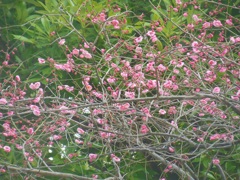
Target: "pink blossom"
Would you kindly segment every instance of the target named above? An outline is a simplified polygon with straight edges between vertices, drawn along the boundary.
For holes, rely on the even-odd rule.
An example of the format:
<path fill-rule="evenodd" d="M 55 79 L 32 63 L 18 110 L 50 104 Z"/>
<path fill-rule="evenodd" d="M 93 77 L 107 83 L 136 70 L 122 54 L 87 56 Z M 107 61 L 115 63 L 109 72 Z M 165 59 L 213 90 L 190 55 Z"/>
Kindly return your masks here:
<path fill-rule="evenodd" d="M 148 80 L 146 86 L 147 84 L 148 89 L 153 89 L 157 87 L 157 81 L 155 80 Z"/>
<path fill-rule="evenodd" d="M 99 133 L 101 137 L 101 138 L 105 139 L 109 137 L 110 137 L 110 133 L 104 132 L 99 132 Z"/>
<path fill-rule="evenodd" d="M 84 134 L 86 132 L 81 128 L 77 128 L 77 132 L 80 134 Z"/>
<path fill-rule="evenodd" d="M 80 55 L 83 55 L 79 57 L 84 58 L 85 57 L 87 59 L 91 59 L 92 57 L 92 56 L 87 50 L 81 49 L 79 50 L 83 53 Z"/>
<path fill-rule="evenodd" d="M 111 61 L 113 57 L 112 58 L 111 54 L 107 53 L 109 54 L 106 54 L 105 59 L 107 61 Z"/>
<path fill-rule="evenodd" d="M 186 17 L 188 16 L 188 13 L 186 12 L 184 12 L 183 16 Z"/>
<path fill-rule="evenodd" d="M 28 159 L 29 162 L 33 162 L 34 158 L 33 156 L 29 156 Z"/>
<path fill-rule="evenodd" d="M 104 13 L 100 13 L 98 17 L 99 21 L 104 22 L 106 21 L 106 14 Z"/>
<path fill-rule="evenodd" d="M 107 120 L 105 119 L 99 119 L 101 118 L 97 119 L 97 123 L 102 125 L 107 123 Z"/>
<path fill-rule="evenodd" d="M 87 49 L 91 47 L 87 44 L 89 43 L 84 42 L 84 48 L 86 48 Z"/>
<path fill-rule="evenodd" d="M 137 45 L 139 43 L 142 42 L 143 38 L 144 37 L 140 36 L 136 38 L 135 37 L 134 41 Z"/>
<path fill-rule="evenodd" d="M 5 98 L 1 98 L 0 100 L 0 104 L 3 105 L 7 104 L 7 100 Z"/>
<path fill-rule="evenodd" d="M 177 112 L 177 111 L 175 106 L 171 106 L 170 108 L 169 106 L 168 113 L 168 114 L 172 115 L 170 114 L 176 114 Z"/>
<path fill-rule="evenodd" d="M 126 104 L 121 104 L 119 107 L 120 111 L 125 111 L 129 109 L 130 105 L 129 103 L 124 103 Z"/>
<path fill-rule="evenodd" d="M 220 93 L 220 88 L 219 87 L 215 87 L 212 92 L 215 93 Z"/>
<path fill-rule="evenodd" d="M 167 68 L 163 65 L 161 64 L 157 67 L 158 69 L 158 70 L 162 72 L 166 71 Z"/>
<path fill-rule="evenodd" d="M 176 4 L 182 5 L 180 4 L 182 4 L 181 0 L 176 0 Z"/>
<path fill-rule="evenodd" d="M 147 35 L 151 37 L 155 36 L 155 32 L 152 30 L 150 31 L 149 32 L 148 30 Z"/>
<path fill-rule="evenodd" d="M 158 40 L 156 36 L 157 35 L 155 35 L 151 36 L 151 38 L 152 42 L 156 42 Z"/>
<path fill-rule="evenodd" d="M 163 29 L 163 27 L 158 27 L 155 29 L 159 32 L 161 32 Z"/>
<path fill-rule="evenodd" d="M 42 58 L 38 58 L 38 62 L 41 64 L 44 64 L 45 62 L 46 61 Z"/>
<path fill-rule="evenodd" d="M 16 75 L 15 80 L 18 82 L 22 81 L 21 80 L 19 75 Z"/>
<path fill-rule="evenodd" d="M 173 8 L 174 13 L 175 12 L 178 12 L 178 9 L 177 8 Z"/>
<path fill-rule="evenodd" d="M 175 149 L 173 147 L 169 147 L 169 152 L 171 152 L 171 153 L 175 152 Z"/>
<path fill-rule="evenodd" d="M 216 158 L 215 157 L 212 161 L 212 162 L 214 165 L 218 165 L 220 162 L 220 160 Z"/>
<path fill-rule="evenodd" d="M 210 60 L 208 63 L 209 65 L 214 66 L 218 63 L 217 62 L 213 60 Z"/>
<path fill-rule="evenodd" d="M 12 116 L 14 113 L 14 111 L 9 111 L 7 112 L 8 116 Z"/>
<path fill-rule="evenodd" d="M 211 141 L 221 139 L 221 135 L 219 134 L 215 134 L 211 136 L 210 135 L 210 139 Z"/>
<path fill-rule="evenodd" d="M 33 128 L 29 128 L 29 130 L 28 128 L 26 132 L 30 135 L 32 135 L 34 133 L 34 129 Z"/>
<path fill-rule="evenodd" d="M 125 94 L 126 97 L 132 99 L 136 98 L 135 97 L 135 92 L 130 92 L 126 91 Z"/>
<path fill-rule="evenodd" d="M 60 135 L 53 135 L 53 139 L 56 141 L 61 139 L 63 137 Z"/>
<path fill-rule="evenodd" d="M 227 19 L 226 22 L 227 25 L 232 26 L 233 25 L 232 20 L 233 19 Z"/>
<path fill-rule="evenodd" d="M 173 84 L 174 83 L 170 80 L 166 80 L 163 85 L 164 88 L 171 89 Z"/>
<path fill-rule="evenodd" d="M 127 78 L 128 77 L 128 73 L 124 71 L 122 73 L 121 71 L 121 75 L 123 78 Z"/>
<path fill-rule="evenodd" d="M 217 77 L 216 76 L 216 75 L 213 71 L 207 70 L 205 74 L 204 79 L 206 81 L 211 82 L 215 81 Z"/>
<path fill-rule="evenodd" d="M 37 83 L 32 83 L 29 85 L 30 89 L 34 90 L 38 89 L 41 85 L 41 83 L 39 82 L 35 82 Z"/>
<path fill-rule="evenodd" d="M 149 110 L 146 106 L 145 108 L 142 108 L 141 110 L 144 114 L 145 115 L 148 117 L 152 117 L 152 115 L 151 115 Z"/>
<path fill-rule="evenodd" d="M 32 110 L 34 115 L 39 116 L 40 116 L 40 110 L 38 106 L 34 105 L 30 105 L 30 109 Z"/>
<path fill-rule="evenodd" d="M 138 54 L 142 54 L 142 48 L 140 47 L 136 47 L 135 52 Z"/>
<path fill-rule="evenodd" d="M 5 146 L 4 145 L 3 150 L 8 153 L 11 152 L 11 148 L 9 146 Z"/>
<path fill-rule="evenodd" d="M 112 20 L 111 23 L 114 27 L 115 29 L 119 29 L 120 28 L 119 23 L 119 21 L 117 20 Z"/>
<path fill-rule="evenodd" d="M 166 112 L 164 109 L 160 109 L 159 112 L 159 114 L 163 115 L 167 113 Z"/>
<path fill-rule="evenodd" d="M 210 27 L 211 25 L 211 23 L 207 22 L 206 21 L 203 25 L 204 30 L 205 29 Z"/>
<path fill-rule="evenodd" d="M 234 37 L 230 37 L 230 42 L 233 44 L 236 42 Z"/>
<path fill-rule="evenodd" d="M 175 121 L 171 121 L 171 125 L 176 128 L 178 128 L 178 126 L 176 122 Z"/>
<path fill-rule="evenodd" d="M 64 45 L 65 43 L 65 39 L 61 39 L 58 43 L 60 45 Z"/>
<path fill-rule="evenodd" d="M 120 162 L 121 159 L 115 155 L 113 154 L 111 154 L 111 156 L 112 160 L 116 162 Z"/>
<path fill-rule="evenodd" d="M 74 48 L 72 51 L 72 54 L 75 55 L 79 55 L 79 49 Z"/>
<path fill-rule="evenodd" d="M 141 126 L 140 132 L 143 134 L 147 134 L 149 131 L 148 127 L 146 127 L 148 126 L 144 124 L 142 125 Z"/>
<path fill-rule="evenodd" d="M 188 24 L 187 26 L 188 30 L 194 30 L 194 24 Z"/>
<path fill-rule="evenodd" d="M 199 20 L 198 16 L 194 14 L 192 17 L 195 22 L 198 22 Z"/>
<path fill-rule="evenodd" d="M 97 159 L 98 155 L 96 154 L 90 153 L 89 156 L 89 162 L 92 162 Z"/>
<path fill-rule="evenodd" d="M 92 174 L 92 178 L 95 179 L 99 178 L 98 177 L 98 175 L 94 174 Z"/>
<path fill-rule="evenodd" d="M 75 143 L 78 144 L 83 144 L 84 142 L 80 140 L 76 139 L 75 138 Z"/>
<path fill-rule="evenodd" d="M 111 84 L 116 82 L 116 78 L 112 77 L 108 78 L 107 79 L 108 83 L 110 83 Z"/>
<path fill-rule="evenodd" d="M 214 26 L 217 27 L 222 27 L 222 24 L 220 20 L 214 20 L 213 23 Z"/>

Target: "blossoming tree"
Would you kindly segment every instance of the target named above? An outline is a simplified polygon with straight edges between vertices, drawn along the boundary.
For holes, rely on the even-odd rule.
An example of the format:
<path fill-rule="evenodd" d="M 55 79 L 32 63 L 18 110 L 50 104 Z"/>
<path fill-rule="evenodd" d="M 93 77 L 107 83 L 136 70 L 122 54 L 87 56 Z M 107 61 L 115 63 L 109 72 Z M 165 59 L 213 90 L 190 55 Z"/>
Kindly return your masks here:
<path fill-rule="evenodd" d="M 240 96 L 239 25 L 239 7 L 233 2 L 196 1 L 180 0 L 149 1 L 128 3 L 124 1 L 65 0 L 61 2 L 55 0 L 35 1 L 30 0 L 18 4 L 4 3 L 10 9 L 0 9 L 7 23 L 11 23 L 9 14 L 18 18 L 16 24 L 2 28 L 5 47 L 1 46 L 1 56 L 3 60 L 0 69 L 1 75 L 0 92 L 0 117 L 1 121 L 0 164 L 1 175 L 5 178 L 36 179 L 107 179 L 166 179 L 176 176 L 181 179 L 239 179 L 239 173 L 236 169 L 239 165 L 240 138 L 239 131 L 240 107 L 239 100 Z"/>

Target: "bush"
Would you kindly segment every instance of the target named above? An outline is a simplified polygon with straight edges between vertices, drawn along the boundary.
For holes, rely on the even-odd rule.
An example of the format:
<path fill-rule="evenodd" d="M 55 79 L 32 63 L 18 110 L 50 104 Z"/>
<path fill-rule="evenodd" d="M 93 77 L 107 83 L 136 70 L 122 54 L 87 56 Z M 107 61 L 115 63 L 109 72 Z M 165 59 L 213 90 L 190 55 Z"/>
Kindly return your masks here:
<path fill-rule="evenodd" d="M 240 114 L 239 101 L 240 94 L 239 47 L 240 39 L 239 32 L 239 9 L 234 2 L 192 1 L 126 1 L 68 0 L 60 1 L 53 0 L 37 1 L 30 0 L 26 1 L 3 1 L 0 11 L 2 15 L 1 22 L 4 26 L 1 29 L 1 56 L 3 60 L 0 70 L 1 74 L 0 117 L 2 123 L 1 132 L 1 170 L 3 178 L 34 179 L 57 179 L 61 178 L 72 179 L 172 179 L 238 179 L 239 153 L 239 118 Z"/>

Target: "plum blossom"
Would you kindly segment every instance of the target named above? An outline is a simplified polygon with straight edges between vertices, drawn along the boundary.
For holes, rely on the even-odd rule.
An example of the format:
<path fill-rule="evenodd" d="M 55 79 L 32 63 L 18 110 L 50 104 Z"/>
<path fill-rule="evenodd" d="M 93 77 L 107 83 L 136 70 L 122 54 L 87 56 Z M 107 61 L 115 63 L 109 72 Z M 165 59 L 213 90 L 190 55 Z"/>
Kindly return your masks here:
<path fill-rule="evenodd" d="M 15 80 L 18 82 L 22 81 L 21 80 L 19 75 L 16 75 Z"/>
<path fill-rule="evenodd" d="M 77 132 L 80 134 L 84 134 L 86 132 L 81 128 L 77 128 Z"/>
<path fill-rule="evenodd" d="M 198 16 L 194 14 L 192 17 L 195 22 L 198 22 L 199 20 Z"/>
<path fill-rule="evenodd" d="M 87 50 L 81 49 L 79 50 L 83 53 L 80 55 L 80 59 L 81 58 L 91 59 L 92 57 L 92 56 Z"/>
<path fill-rule="evenodd" d="M 220 162 L 220 160 L 216 158 L 215 157 L 212 161 L 212 162 L 214 165 L 218 165 Z"/>
<path fill-rule="evenodd" d="M 141 111 L 148 117 L 152 117 L 152 115 L 150 113 L 149 109 L 145 107 L 146 108 L 142 108 Z"/>
<path fill-rule="evenodd" d="M 167 70 L 167 68 L 163 65 L 161 64 L 157 67 L 159 71 L 163 72 Z"/>
<path fill-rule="evenodd" d="M 120 28 L 119 23 L 119 21 L 117 20 L 112 20 L 111 23 L 114 27 L 115 29 L 119 29 Z"/>
<path fill-rule="evenodd" d="M 29 85 L 30 89 L 35 90 L 40 89 L 38 88 L 42 85 L 41 84 L 40 82 L 35 82 L 37 83 L 32 83 Z"/>
<path fill-rule="evenodd" d="M 221 135 L 219 134 L 215 134 L 211 136 L 210 135 L 210 139 L 211 141 L 221 139 Z"/>
<path fill-rule="evenodd" d="M 66 39 L 62 39 L 57 43 L 60 45 L 64 45 L 66 41 L 64 40 Z"/>
<path fill-rule="evenodd" d="M 97 159 L 98 155 L 96 154 L 90 153 L 89 156 L 89 162 L 92 162 Z"/>
<path fill-rule="evenodd" d="M 148 80 L 146 86 L 147 84 L 148 89 L 153 89 L 157 87 L 157 81 L 155 80 Z"/>
<path fill-rule="evenodd" d="M 11 148 L 9 146 L 5 146 L 4 145 L 3 150 L 8 153 L 11 152 Z"/>
<path fill-rule="evenodd" d="M 220 20 L 214 20 L 213 23 L 214 26 L 217 27 L 222 27 L 223 26 Z"/>
<path fill-rule="evenodd" d="M 30 135 L 32 135 L 34 133 L 34 129 L 33 128 L 29 128 L 29 130 L 28 128 L 26 132 Z"/>
<path fill-rule="evenodd" d="M 215 87 L 212 92 L 218 94 L 216 93 L 220 93 L 220 88 L 219 87 Z"/>
<path fill-rule="evenodd" d="M 4 105 L 7 104 L 7 100 L 5 98 L 1 98 L 0 101 L 0 105 Z"/>
<path fill-rule="evenodd" d="M 112 160 L 116 162 L 120 162 L 121 159 L 115 155 L 113 154 L 111 154 L 111 156 Z"/>
<path fill-rule="evenodd" d="M 180 4 L 182 4 L 181 0 L 176 0 L 176 4 L 182 5 Z"/>
<path fill-rule="evenodd" d="M 211 25 L 211 23 L 207 22 L 206 21 L 203 25 L 204 30 L 205 29 L 210 27 Z"/>
<path fill-rule="evenodd" d="M 79 55 L 79 49 L 74 48 L 72 51 L 72 54 L 75 55 Z"/>
<path fill-rule="evenodd" d="M 163 115 L 167 113 L 166 112 L 164 109 L 160 109 L 159 112 L 159 114 Z"/>
<path fill-rule="evenodd" d="M 171 153 L 175 152 L 175 149 L 173 147 L 169 147 L 169 152 L 171 152 Z"/>
<path fill-rule="evenodd" d="M 129 103 L 124 103 L 126 104 L 122 104 L 118 106 L 120 110 L 121 111 L 125 111 L 129 109 L 130 105 Z"/>
<path fill-rule="evenodd" d="M 140 36 L 136 38 L 135 37 L 134 41 L 137 45 L 139 43 L 142 42 L 143 38 L 144 37 Z"/>
<path fill-rule="evenodd" d="M 148 129 L 147 125 L 144 124 L 142 125 L 141 126 L 140 132 L 143 134 L 147 134 L 149 131 L 149 127 Z"/>
<path fill-rule="evenodd" d="M 30 105 L 30 109 L 32 110 L 34 115 L 39 116 L 40 116 L 40 110 L 38 106 L 34 105 Z"/>
<path fill-rule="evenodd" d="M 135 92 L 130 92 L 126 91 L 125 94 L 126 97 L 132 99 L 136 98 L 135 97 Z"/>
<path fill-rule="evenodd" d="M 136 47 L 135 52 L 138 54 L 142 54 L 142 48 L 140 47 Z"/>
<path fill-rule="evenodd" d="M 41 64 L 44 64 L 45 62 L 46 61 L 42 58 L 38 58 L 38 62 Z"/>
<path fill-rule="evenodd" d="M 112 77 L 108 78 L 107 79 L 108 83 L 110 83 L 111 84 L 116 82 L 116 78 Z"/>
<path fill-rule="evenodd" d="M 232 20 L 233 19 L 227 19 L 226 22 L 227 25 L 232 26 L 233 25 Z"/>

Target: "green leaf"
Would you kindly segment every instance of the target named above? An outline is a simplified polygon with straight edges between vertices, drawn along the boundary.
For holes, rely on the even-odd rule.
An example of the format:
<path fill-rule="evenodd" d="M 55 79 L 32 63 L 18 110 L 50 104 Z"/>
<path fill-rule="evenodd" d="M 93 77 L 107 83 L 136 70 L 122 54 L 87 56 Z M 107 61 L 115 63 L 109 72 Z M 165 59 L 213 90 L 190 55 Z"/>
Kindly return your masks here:
<path fill-rule="evenodd" d="M 33 44 L 35 43 L 34 39 L 30 39 L 26 37 L 19 35 L 13 35 L 14 37 L 14 39 L 24 42 L 27 42 Z"/>
<path fill-rule="evenodd" d="M 42 17 L 41 20 L 41 22 L 45 30 L 49 33 L 50 33 L 50 25 L 49 21 L 47 17 Z"/>
<path fill-rule="evenodd" d="M 217 178 L 213 177 L 215 176 L 210 173 L 207 173 L 207 177 L 210 179 L 215 180 Z"/>
<path fill-rule="evenodd" d="M 163 46 L 160 40 L 157 40 L 156 42 L 157 46 L 160 51 L 163 50 Z"/>

